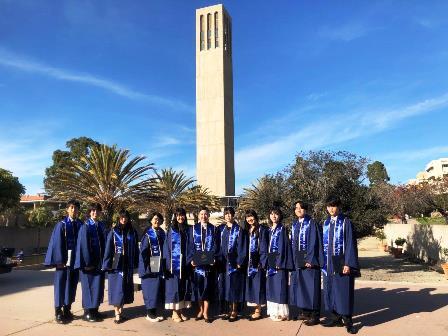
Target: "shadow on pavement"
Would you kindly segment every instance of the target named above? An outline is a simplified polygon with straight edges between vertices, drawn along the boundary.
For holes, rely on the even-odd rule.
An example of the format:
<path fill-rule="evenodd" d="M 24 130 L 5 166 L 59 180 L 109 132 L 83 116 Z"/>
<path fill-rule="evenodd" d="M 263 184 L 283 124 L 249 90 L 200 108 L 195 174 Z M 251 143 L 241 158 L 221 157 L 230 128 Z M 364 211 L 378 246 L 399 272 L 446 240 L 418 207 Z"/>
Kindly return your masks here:
<path fill-rule="evenodd" d="M 13 269 L 12 272 L 0 275 L 0 296 L 11 294 L 18 292 L 24 291 L 29 289 L 37 287 L 53 285 L 54 276 L 54 272 L 48 271 L 44 271 L 22 270 Z"/>
<path fill-rule="evenodd" d="M 422 264 L 414 263 L 406 259 L 396 259 L 391 256 L 387 256 L 365 257 L 360 257 L 359 260 L 361 269 L 380 270 L 384 270 L 389 273 L 399 273 L 421 271 L 433 272 L 428 265 Z"/>
<path fill-rule="evenodd" d="M 408 288 L 399 288 L 387 290 L 384 288 L 361 288 L 356 290 L 355 297 L 355 307 L 356 315 L 353 320 L 360 323 L 364 326 L 374 326 L 400 318 L 414 313 L 431 312 L 448 305 L 448 294 L 444 293 L 430 294 L 437 288 L 423 288 L 417 291 L 411 290 Z"/>

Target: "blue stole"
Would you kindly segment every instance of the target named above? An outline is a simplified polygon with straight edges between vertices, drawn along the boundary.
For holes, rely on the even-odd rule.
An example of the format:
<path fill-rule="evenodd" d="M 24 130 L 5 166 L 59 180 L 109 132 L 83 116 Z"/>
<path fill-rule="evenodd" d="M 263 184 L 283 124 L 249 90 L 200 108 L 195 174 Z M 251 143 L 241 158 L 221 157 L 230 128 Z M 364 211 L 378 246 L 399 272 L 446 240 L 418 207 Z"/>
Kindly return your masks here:
<path fill-rule="evenodd" d="M 306 214 L 301 223 L 299 220 L 294 221 L 292 225 L 291 238 L 293 245 L 293 252 L 295 248 L 295 246 L 298 246 L 299 251 L 302 251 L 307 249 L 307 242 L 306 238 L 307 236 L 307 232 L 310 226 L 311 218 L 311 217 L 307 215 Z M 295 233 L 298 228 L 298 237 L 299 241 L 297 243 L 296 241 L 297 237 L 295 237 Z M 299 223 L 300 223 L 300 227 L 297 227 Z"/>
<path fill-rule="evenodd" d="M 240 226 L 238 224 L 234 223 L 233 222 L 230 232 L 228 240 L 227 254 L 228 264 L 229 265 L 228 270 L 228 275 L 229 275 L 237 271 L 237 268 L 232 267 L 232 265 L 230 262 L 229 258 L 229 254 L 233 251 L 235 251 L 240 230 Z"/>
<path fill-rule="evenodd" d="M 272 253 L 274 252 L 278 252 L 278 246 L 280 234 L 282 230 L 283 227 L 281 223 L 278 223 L 275 229 L 274 230 L 270 229 L 271 233 L 270 243 L 268 252 Z M 277 270 L 274 268 L 268 268 L 267 272 L 267 276 L 271 276 L 277 273 Z"/>
<path fill-rule="evenodd" d="M 341 255 L 345 252 L 344 235 L 344 224 L 345 216 L 341 214 L 338 215 L 335 224 L 334 222 L 333 241 L 333 245 L 332 247 L 333 255 L 337 256 Z M 326 276 L 328 272 L 328 264 L 330 256 L 329 249 L 330 229 L 331 217 L 328 217 L 324 223 L 323 230 L 323 241 L 324 263 L 322 271 Z"/>
<path fill-rule="evenodd" d="M 151 227 L 147 229 L 146 235 L 147 237 L 149 242 L 151 254 L 151 256 L 161 256 L 161 250 L 158 236 L 156 230 L 153 228 Z"/>
<path fill-rule="evenodd" d="M 113 228 L 114 233 L 114 237 L 115 253 L 121 254 L 123 257 L 126 253 L 128 256 L 128 261 L 127 265 L 128 269 L 127 275 L 129 279 L 133 277 L 134 257 L 134 241 L 135 237 L 133 232 L 129 229 L 127 237 L 123 237 L 123 232 L 125 231 L 118 227 L 118 225 Z M 122 270 L 118 273 L 122 276 L 124 275 L 123 260 L 122 261 Z M 124 247 L 124 238 L 127 241 L 126 246 L 126 250 Z"/>
<path fill-rule="evenodd" d="M 249 263 L 248 271 L 248 275 L 249 277 L 253 277 L 257 272 L 258 274 L 258 267 L 254 267 L 251 261 L 251 255 L 255 253 L 259 253 L 259 247 L 260 229 L 258 237 L 255 236 L 255 232 L 252 232 L 249 237 L 249 260 L 248 265 Z"/>
<path fill-rule="evenodd" d="M 196 251 L 211 251 L 213 246 L 214 226 L 207 224 L 206 233 L 206 237 L 202 237 L 202 227 L 201 223 L 199 223 L 193 226 L 193 236 L 194 246 Z M 205 277 L 206 273 L 205 267 L 197 266 L 195 268 L 195 272 L 201 276 Z"/>
<path fill-rule="evenodd" d="M 182 261 L 181 244 L 182 238 L 181 234 L 179 230 L 177 232 L 173 227 L 171 230 L 171 273 L 177 275 L 181 280 L 182 276 Z"/>

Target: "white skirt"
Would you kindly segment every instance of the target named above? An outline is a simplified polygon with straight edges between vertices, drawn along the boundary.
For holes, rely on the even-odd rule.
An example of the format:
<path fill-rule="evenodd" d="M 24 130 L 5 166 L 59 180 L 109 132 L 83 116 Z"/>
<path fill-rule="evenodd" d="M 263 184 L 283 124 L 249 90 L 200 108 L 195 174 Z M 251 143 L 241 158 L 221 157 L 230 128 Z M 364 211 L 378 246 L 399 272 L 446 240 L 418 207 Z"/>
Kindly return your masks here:
<path fill-rule="evenodd" d="M 191 302 L 189 301 L 179 301 L 181 302 L 173 303 L 165 303 L 165 309 L 175 310 L 179 310 L 185 308 L 190 308 L 191 306 Z"/>
<path fill-rule="evenodd" d="M 252 307 L 258 306 L 258 305 L 257 303 L 247 302 L 247 304 L 246 302 L 247 306 Z M 264 307 L 266 306 L 266 304 L 262 304 L 259 306 Z"/>
<path fill-rule="evenodd" d="M 267 302 L 267 315 L 270 315 L 271 318 L 281 317 L 279 318 L 286 317 L 286 319 L 289 315 L 289 309 L 288 304 L 280 304 L 268 301 Z"/>

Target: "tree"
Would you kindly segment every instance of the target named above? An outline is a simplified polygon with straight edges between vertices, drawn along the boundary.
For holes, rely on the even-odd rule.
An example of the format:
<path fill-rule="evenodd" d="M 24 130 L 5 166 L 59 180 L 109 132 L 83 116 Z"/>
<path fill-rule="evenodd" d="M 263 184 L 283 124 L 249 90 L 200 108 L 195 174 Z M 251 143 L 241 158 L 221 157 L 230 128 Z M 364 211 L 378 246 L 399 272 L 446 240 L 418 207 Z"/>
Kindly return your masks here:
<path fill-rule="evenodd" d="M 289 223 L 288 216 L 292 215 L 292 206 L 295 201 L 302 200 L 313 206 L 310 211 L 317 221 L 321 221 L 327 216 L 325 204 L 325 199 L 330 195 L 336 195 L 341 198 L 343 205 L 342 211 L 350 216 L 359 237 L 372 233 L 375 226 L 380 228 L 386 221 L 386 212 L 382 210 L 381 198 L 370 188 L 365 185 L 367 159 L 345 151 L 334 152 L 320 151 L 311 151 L 306 153 L 298 153 L 293 163 L 283 170 L 274 175 L 267 175 L 258 180 L 251 188 L 245 189 L 240 204 L 240 208 L 254 208 L 263 218 L 267 218 L 269 208 L 275 203 L 283 206 L 286 219 L 285 224 Z"/>
<path fill-rule="evenodd" d="M 7 170 L 0 168 L 0 214 L 7 210 L 15 208 L 19 206 L 20 202 L 21 195 L 25 194 L 25 188 L 19 181 L 17 177 L 13 176 L 11 172 Z"/>
<path fill-rule="evenodd" d="M 192 187 L 185 193 L 180 205 L 184 207 L 188 213 L 193 213 L 195 223 L 198 222 L 198 217 L 199 211 L 201 206 L 205 206 L 211 211 L 219 211 L 221 207 L 220 203 L 220 199 L 216 196 L 211 194 L 208 189 L 201 186 L 201 185 L 197 185 Z"/>
<path fill-rule="evenodd" d="M 367 176 L 369 180 L 371 185 L 377 184 L 383 182 L 389 182 L 390 178 L 389 177 L 386 169 L 383 163 L 379 161 L 376 161 L 372 163 L 367 165 Z"/>
<path fill-rule="evenodd" d="M 81 157 L 89 154 L 91 150 L 94 146 L 99 146 L 100 144 L 91 138 L 83 137 L 74 138 L 66 142 L 66 147 L 69 151 L 59 150 L 54 151 L 52 156 L 53 164 L 45 170 L 44 185 L 45 190 L 49 195 L 53 195 L 56 191 L 61 176 L 60 174 L 71 166 L 72 162 L 81 162 Z"/>
<path fill-rule="evenodd" d="M 183 171 L 177 172 L 170 168 L 168 169 L 162 169 L 160 173 L 156 173 L 155 184 L 157 191 L 157 196 L 152 204 L 156 209 L 162 213 L 165 219 L 165 224 L 169 227 L 172 215 L 176 207 L 180 206 L 185 200 L 189 190 L 194 182 L 194 179 L 185 175 Z"/>
<path fill-rule="evenodd" d="M 55 223 L 55 217 L 51 209 L 47 207 L 43 206 L 38 206 L 35 208 L 27 211 L 26 213 L 30 228 L 31 227 L 36 227 L 40 228 L 47 227 Z"/>
<path fill-rule="evenodd" d="M 148 175 L 154 170 L 152 163 L 142 164 L 146 157 L 140 156 L 131 158 L 128 150 L 118 149 L 115 145 L 111 147 L 106 145 L 94 145 L 76 160 L 69 160 L 66 165 L 57 169 L 55 173 L 59 178 L 52 182 L 53 197 L 64 200 L 75 198 L 87 202 L 97 202 L 101 204 L 105 212 L 106 222 L 111 223 L 115 211 L 122 207 L 137 208 L 153 198 L 155 187 L 154 178 Z"/>
<path fill-rule="evenodd" d="M 260 218 L 266 220 L 268 219 L 270 209 L 274 206 L 284 207 L 286 203 L 285 198 L 288 188 L 282 173 L 278 173 L 275 175 L 266 175 L 257 180 L 250 188 L 245 188 L 239 204 L 239 210 L 254 209 Z"/>

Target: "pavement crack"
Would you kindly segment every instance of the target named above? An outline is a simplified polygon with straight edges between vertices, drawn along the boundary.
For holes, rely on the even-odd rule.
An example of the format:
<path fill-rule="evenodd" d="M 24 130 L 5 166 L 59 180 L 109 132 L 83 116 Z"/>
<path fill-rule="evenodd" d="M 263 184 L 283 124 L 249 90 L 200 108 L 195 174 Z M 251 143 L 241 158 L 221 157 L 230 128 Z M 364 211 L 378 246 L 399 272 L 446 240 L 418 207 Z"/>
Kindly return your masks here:
<path fill-rule="evenodd" d="M 303 324 L 303 321 L 301 321 L 297 331 L 295 335 L 296 336 L 298 335 L 300 331 Z"/>

